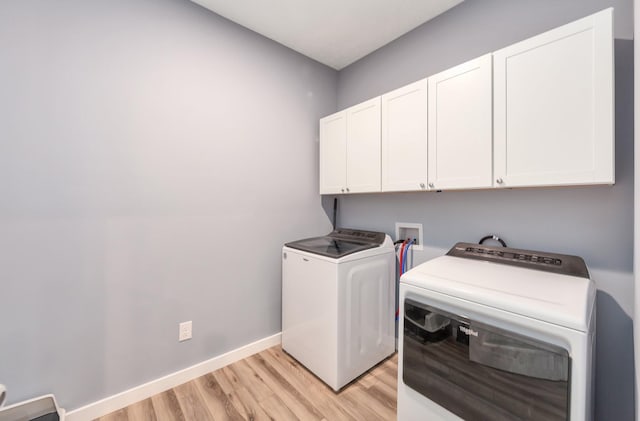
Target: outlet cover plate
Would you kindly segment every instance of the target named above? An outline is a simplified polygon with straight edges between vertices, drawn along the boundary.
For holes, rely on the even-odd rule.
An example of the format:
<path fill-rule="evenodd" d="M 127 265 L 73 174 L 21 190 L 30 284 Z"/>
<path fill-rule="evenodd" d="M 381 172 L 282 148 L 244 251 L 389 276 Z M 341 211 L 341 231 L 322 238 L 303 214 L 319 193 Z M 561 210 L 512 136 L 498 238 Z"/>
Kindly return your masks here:
<path fill-rule="evenodd" d="M 192 321 L 186 321 L 188 322 L 183 322 L 179 324 L 179 340 L 180 342 L 188 340 L 192 338 Z"/>

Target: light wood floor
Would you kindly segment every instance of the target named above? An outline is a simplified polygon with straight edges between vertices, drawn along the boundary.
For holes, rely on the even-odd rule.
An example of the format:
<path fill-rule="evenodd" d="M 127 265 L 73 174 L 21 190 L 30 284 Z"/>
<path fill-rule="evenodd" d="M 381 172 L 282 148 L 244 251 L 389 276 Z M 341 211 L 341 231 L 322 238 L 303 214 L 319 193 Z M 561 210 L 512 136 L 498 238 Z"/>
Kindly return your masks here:
<path fill-rule="evenodd" d="M 332 390 L 277 346 L 135 404 L 101 418 L 97 421 L 145 421 L 184 420 L 188 421 L 227 420 L 328 420 L 364 420 L 396 420 L 396 394 L 397 354 L 383 362 L 337 393 Z"/>

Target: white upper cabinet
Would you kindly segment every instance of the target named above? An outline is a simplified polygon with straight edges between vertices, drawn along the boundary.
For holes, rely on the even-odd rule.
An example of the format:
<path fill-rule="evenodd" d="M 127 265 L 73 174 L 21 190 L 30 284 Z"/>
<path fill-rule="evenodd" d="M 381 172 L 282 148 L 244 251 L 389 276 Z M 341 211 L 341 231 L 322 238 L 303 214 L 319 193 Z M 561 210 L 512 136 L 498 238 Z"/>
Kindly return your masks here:
<path fill-rule="evenodd" d="M 346 187 L 346 169 L 347 171 L 346 156 L 347 151 L 346 144 L 347 134 L 346 111 L 342 111 L 320 119 L 320 194 L 329 194 L 342 193 Z"/>
<path fill-rule="evenodd" d="M 440 190 L 445 189 L 486 188 L 492 186 L 492 58 L 490 53 L 479 58 L 457 66 L 430 77 L 428 81 L 429 96 L 428 111 L 429 140 L 428 147 L 428 185 L 430 189 Z"/>
<path fill-rule="evenodd" d="M 604 184 L 615 183 L 614 81 L 613 8 L 603 11 L 465 63 L 324 118 L 320 120 L 320 190 L 322 194 L 516 187 Z"/>
<path fill-rule="evenodd" d="M 382 95 L 382 191 L 401 191 L 422 190 L 426 189 L 427 183 L 427 80 L 425 79 Z"/>
<path fill-rule="evenodd" d="M 320 193 L 324 194 L 374 192 L 380 191 L 381 155 L 380 96 L 342 111 L 320 119 Z"/>
<path fill-rule="evenodd" d="M 347 177 L 346 192 L 354 193 L 359 192 L 379 192 L 381 188 L 381 117 L 380 96 L 347 109 L 347 153 L 346 157 Z"/>
<path fill-rule="evenodd" d="M 614 113 L 612 8 L 603 11 L 503 49 L 494 53 L 494 179 L 496 187 L 594 184 L 614 184 Z"/>

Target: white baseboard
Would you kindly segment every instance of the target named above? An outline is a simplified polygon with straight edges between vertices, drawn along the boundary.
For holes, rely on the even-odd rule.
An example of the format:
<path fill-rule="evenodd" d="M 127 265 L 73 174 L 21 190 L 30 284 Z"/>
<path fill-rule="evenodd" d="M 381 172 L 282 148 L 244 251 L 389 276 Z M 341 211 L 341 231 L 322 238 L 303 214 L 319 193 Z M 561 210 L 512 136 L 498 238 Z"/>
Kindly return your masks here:
<path fill-rule="evenodd" d="M 281 343 L 281 333 L 275 334 L 200 363 L 114 395 L 103 399 L 66 413 L 65 421 L 86 421 L 95 419 L 145 399 L 228 365 Z"/>

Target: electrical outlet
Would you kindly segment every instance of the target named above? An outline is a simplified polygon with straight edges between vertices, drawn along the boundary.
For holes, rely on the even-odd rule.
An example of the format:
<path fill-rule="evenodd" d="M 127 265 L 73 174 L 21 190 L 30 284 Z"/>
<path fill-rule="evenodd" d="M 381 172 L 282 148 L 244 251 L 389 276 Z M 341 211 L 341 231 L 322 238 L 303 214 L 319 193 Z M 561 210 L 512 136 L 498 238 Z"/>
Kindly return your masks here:
<path fill-rule="evenodd" d="M 188 322 L 183 322 L 179 324 L 179 340 L 180 342 L 188 340 L 192 338 L 192 321 L 186 321 Z"/>

